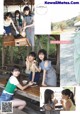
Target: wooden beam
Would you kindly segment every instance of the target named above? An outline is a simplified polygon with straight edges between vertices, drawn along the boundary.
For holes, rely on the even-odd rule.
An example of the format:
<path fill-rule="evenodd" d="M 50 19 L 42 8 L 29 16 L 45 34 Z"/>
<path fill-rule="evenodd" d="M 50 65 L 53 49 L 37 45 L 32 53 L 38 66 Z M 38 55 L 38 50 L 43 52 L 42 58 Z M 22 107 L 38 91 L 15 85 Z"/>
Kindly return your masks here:
<path fill-rule="evenodd" d="M 2 47 L 2 67 L 4 67 L 5 61 L 5 50 L 3 46 Z"/>

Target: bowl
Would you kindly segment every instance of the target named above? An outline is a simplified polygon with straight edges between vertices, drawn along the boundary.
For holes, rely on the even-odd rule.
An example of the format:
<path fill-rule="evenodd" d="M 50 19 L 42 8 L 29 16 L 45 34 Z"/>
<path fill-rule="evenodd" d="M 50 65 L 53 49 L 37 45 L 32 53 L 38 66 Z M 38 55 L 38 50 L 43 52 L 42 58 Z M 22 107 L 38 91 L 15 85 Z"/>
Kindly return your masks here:
<path fill-rule="evenodd" d="M 27 80 L 23 80 L 22 82 L 24 85 L 27 84 L 28 81 Z"/>

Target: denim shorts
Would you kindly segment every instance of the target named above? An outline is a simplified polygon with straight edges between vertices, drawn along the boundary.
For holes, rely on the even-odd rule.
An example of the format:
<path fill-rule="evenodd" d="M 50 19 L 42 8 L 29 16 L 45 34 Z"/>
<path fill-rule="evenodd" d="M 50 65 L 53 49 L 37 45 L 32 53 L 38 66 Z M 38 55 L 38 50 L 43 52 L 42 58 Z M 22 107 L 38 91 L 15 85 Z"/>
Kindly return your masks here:
<path fill-rule="evenodd" d="M 13 99 L 13 95 L 11 95 L 7 93 L 2 93 L 2 95 L 0 97 L 0 102 L 3 101 L 9 101 Z"/>
<path fill-rule="evenodd" d="M 9 101 L 13 99 L 13 95 L 11 95 L 7 93 L 2 93 L 0 97 L 0 110 L 1 108 L 1 102 L 4 101 Z"/>

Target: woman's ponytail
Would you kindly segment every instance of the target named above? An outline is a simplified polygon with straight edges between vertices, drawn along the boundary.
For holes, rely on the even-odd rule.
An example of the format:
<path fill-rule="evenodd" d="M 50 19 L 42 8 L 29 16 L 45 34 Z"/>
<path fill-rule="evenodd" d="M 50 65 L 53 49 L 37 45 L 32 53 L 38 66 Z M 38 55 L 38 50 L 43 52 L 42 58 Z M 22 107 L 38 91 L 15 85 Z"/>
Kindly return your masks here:
<path fill-rule="evenodd" d="M 74 95 L 72 91 L 70 91 L 70 98 L 72 101 L 75 106 L 75 104 Z"/>

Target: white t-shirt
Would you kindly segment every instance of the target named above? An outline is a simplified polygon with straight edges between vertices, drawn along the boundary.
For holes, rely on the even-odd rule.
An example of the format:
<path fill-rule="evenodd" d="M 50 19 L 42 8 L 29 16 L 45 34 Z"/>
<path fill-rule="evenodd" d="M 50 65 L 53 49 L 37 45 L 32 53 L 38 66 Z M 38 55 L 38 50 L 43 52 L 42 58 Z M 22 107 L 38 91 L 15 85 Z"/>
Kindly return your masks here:
<path fill-rule="evenodd" d="M 18 85 L 19 83 L 18 79 L 14 76 L 11 76 L 9 80 L 11 84 Z"/>
<path fill-rule="evenodd" d="M 18 79 L 14 76 L 11 76 L 9 79 L 10 83 L 16 85 L 20 84 L 19 83 Z M 6 93 L 11 94 L 9 93 L 8 92 L 4 90 L 3 93 Z M 12 93 L 11 95 L 13 95 Z"/>

